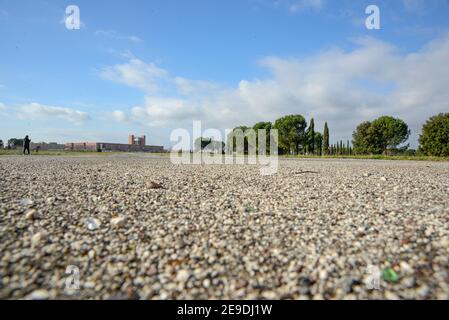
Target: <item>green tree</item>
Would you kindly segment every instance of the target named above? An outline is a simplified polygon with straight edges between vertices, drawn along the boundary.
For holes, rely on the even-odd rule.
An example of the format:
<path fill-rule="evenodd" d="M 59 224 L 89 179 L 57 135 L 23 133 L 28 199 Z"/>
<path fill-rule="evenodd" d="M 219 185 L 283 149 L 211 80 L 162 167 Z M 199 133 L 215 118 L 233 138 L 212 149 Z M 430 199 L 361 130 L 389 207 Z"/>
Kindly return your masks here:
<path fill-rule="evenodd" d="M 273 128 L 278 130 L 279 136 L 279 143 L 280 153 L 290 153 L 299 154 L 300 149 L 304 148 L 305 134 L 305 130 L 307 126 L 307 123 L 303 116 L 299 115 L 290 115 L 281 118 L 275 121 Z"/>
<path fill-rule="evenodd" d="M 360 124 L 356 129 L 353 134 L 353 139 L 352 144 L 353 142 L 354 152 L 357 154 L 364 154 L 379 153 L 378 150 L 374 148 L 375 142 L 370 131 L 371 126 L 371 122 L 367 121 Z"/>
<path fill-rule="evenodd" d="M 22 147 L 24 143 L 23 139 L 13 138 L 12 138 L 8 140 L 8 147 L 13 148 Z"/>
<path fill-rule="evenodd" d="M 391 117 L 392 116 L 382 116 L 372 122 L 370 130 L 377 140 L 378 147 L 382 150 L 383 153 L 387 154 L 389 149 L 394 149 L 399 145 L 407 141 L 410 135 L 410 131 L 407 125 L 403 120 Z"/>
<path fill-rule="evenodd" d="M 315 135 L 314 124 L 314 120 L 313 117 L 310 121 L 310 124 L 307 133 L 307 153 L 311 154 L 313 155 L 315 151 Z"/>
<path fill-rule="evenodd" d="M 410 132 L 407 125 L 403 120 L 394 118 L 389 116 L 383 116 L 371 122 L 364 122 L 357 127 L 353 134 L 353 140 L 354 152 L 358 154 L 380 154 L 382 153 L 387 154 L 389 150 L 394 149 L 408 139 Z"/>
<path fill-rule="evenodd" d="M 325 155 L 329 155 L 329 146 L 330 148 L 329 141 L 329 130 L 327 122 L 326 122 L 324 127 L 323 138 L 323 142 L 322 146 L 323 154 Z"/>
<path fill-rule="evenodd" d="M 322 152 L 323 136 L 320 132 L 315 132 L 315 136 L 316 152 L 319 156 L 322 156 Z"/>
<path fill-rule="evenodd" d="M 230 149 L 227 151 L 237 152 L 237 143 L 236 145 L 238 135 L 241 134 L 243 135 L 244 147 L 244 151 L 245 155 L 248 151 L 248 138 L 246 134 L 250 128 L 246 126 L 239 126 L 234 128 L 230 134 L 228 134 L 226 146 Z"/>
<path fill-rule="evenodd" d="M 254 125 L 253 128 L 255 130 L 256 136 L 256 144 L 257 152 L 259 152 L 258 130 L 266 130 L 266 151 L 268 154 L 270 143 L 270 134 L 272 127 L 272 123 L 270 122 L 259 122 Z"/>
<path fill-rule="evenodd" d="M 431 156 L 449 156 L 449 113 L 442 113 L 432 117 L 423 125 L 422 132 L 419 138 L 420 145 L 419 150 L 420 154 Z"/>

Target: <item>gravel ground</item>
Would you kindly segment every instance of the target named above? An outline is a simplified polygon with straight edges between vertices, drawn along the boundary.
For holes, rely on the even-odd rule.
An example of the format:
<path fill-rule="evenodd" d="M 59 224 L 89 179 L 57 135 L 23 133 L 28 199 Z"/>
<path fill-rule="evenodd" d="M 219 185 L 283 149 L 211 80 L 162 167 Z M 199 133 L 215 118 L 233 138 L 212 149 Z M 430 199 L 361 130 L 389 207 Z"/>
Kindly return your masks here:
<path fill-rule="evenodd" d="M 278 175 L 261 176 L 256 166 L 175 166 L 166 158 L 137 155 L 104 155 L 73 157 L 0 157 L 0 298 L 65 299 L 212 299 L 397 299 L 449 299 L 449 163 L 349 160 L 281 160 Z M 79 268 L 79 291 L 66 288 L 68 265 Z M 369 290 L 366 284 L 372 271 L 380 271 L 380 290 Z"/>

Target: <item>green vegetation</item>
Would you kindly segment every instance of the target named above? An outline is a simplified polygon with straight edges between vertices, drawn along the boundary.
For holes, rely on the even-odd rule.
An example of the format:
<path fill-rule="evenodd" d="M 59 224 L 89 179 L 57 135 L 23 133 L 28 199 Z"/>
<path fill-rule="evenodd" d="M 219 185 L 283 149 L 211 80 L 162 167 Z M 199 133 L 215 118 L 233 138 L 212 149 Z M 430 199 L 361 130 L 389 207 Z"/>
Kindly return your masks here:
<path fill-rule="evenodd" d="M 8 140 L 7 145 L 8 146 L 11 148 L 22 147 L 24 142 L 24 139 L 12 138 Z"/>
<path fill-rule="evenodd" d="M 371 122 L 368 121 L 364 122 L 358 126 L 353 134 L 353 138 L 354 152 L 357 154 L 383 154 L 387 155 L 390 149 L 395 149 L 399 145 L 403 143 L 408 139 L 410 132 L 407 125 L 403 120 L 394 118 L 389 116 L 383 116 Z"/>
<path fill-rule="evenodd" d="M 225 143 L 221 141 L 216 141 L 211 138 L 201 137 L 200 137 L 195 140 L 195 144 L 194 148 L 195 152 L 203 151 L 219 153 L 223 153 L 225 150 Z"/>
<path fill-rule="evenodd" d="M 31 156 L 105 156 L 121 154 L 135 154 L 137 153 L 114 152 L 107 152 L 85 151 L 77 151 L 55 150 L 46 150 L 44 151 L 42 150 L 38 152 L 31 152 Z M 0 156 L 22 155 L 22 149 L 0 149 Z M 168 155 L 168 153 L 145 153 L 152 155 L 163 156 Z"/>
<path fill-rule="evenodd" d="M 315 132 L 314 125 L 314 121 L 313 117 L 310 121 L 310 123 L 309 127 L 307 131 L 306 153 L 307 154 L 314 155 L 315 153 Z"/>
<path fill-rule="evenodd" d="M 273 128 L 278 130 L 279 138 L 279 154 L 299 154 L 306 144 L 307 143 L 305 131 L 307 126 L 307 123 L 303 116 L 299 115 L 291 115 L 280 118 L 276 121 Z"/>
<path fill-rule="evenodd" d="M 227 138 L 227 143 L 203 137 L 199 138 L 195 141 L 195 151 L 224 152 L 226 146 L 234 148 L 228 151 L 244 154 L 248 154 L 249 150 L 259 152 L 258 130 L 266 130 L 266 152 L 269 152 L 270 142 L 270 133 L 272 129 L 278 130 L 279 144 L 279 154 L 288 157 L 315 157 L 363 159 L 449 161 L 449 113 L 442 113 L 429 119 L 424 125 L 419 140 L 420 146 L 418 152 L 409 148 L 409 145 L 398 147 L 407 141 L 410 135 L 410 131 L 407 124 L 403 120 L 387 116 L 383 116 L 371 122 L 367 121 L 360 123 L 353 133 L 352 146 L 347 139 L 346 144 L 341 140 L 334 144 L 330 145 L 330 136 L 328 122 L 325 123 L 323 133 L 315 131 L 315 122 L 312 118 L 308 127 L 305 118 L 301 115 L 288 115 L 276 120 L 274 124 L 270 122 L 260 122 L 251 127 L 241 126 L 234 128 Z M 124 154 L 119 152 L 108 153 L 86 152 L 78 152 L 58 150 L 32 152 L 34 155 L 77 155 Z M 0 155 L 16 155 L 22 153 L 22 149 L 17 147 L 22 145 L 22 139 L 9 139 L 8 144 L 12 149 L 0 149 Z M 243 150 L 235 150 L 238 145 L 243 145 Z M 236 144 L 238 138 L 244 144 Z"/>
<path fill-rule="evenodd" d="M 245 153 L 245 155 L 248 151 L 248 139 L 247 132 L 250 128 L 246 126 L 241 126 L 234 128 L 227 138 L 227 143 L 225 144 L 229 147 L 230 146 L 232 146 L 232 152 Z M 236 141 L 238 140 L 236 139 L 243 139 L 244 143 L 244 150 L 236 150 L 237 145 Z"/>
<path fill-rule="evenodd" d="M 449 113 L 442 113 L 438 115 L 430 118 L 424 125 L 419 140 L 420 145 L 419 152 L 420 154 L 430 156 L 449 156 Z"/>
<path fill-rule="evenodd" d="M 409 139 L 410 131 L 407 124 L 403 120 L 388 116 L 383 116 L 371 122 L 366 121 L 357 126 L 353 134 L 352 145 L 348 139 L 345 144 L 343 140 L 330 145 L 330 135 L 328 123 L 325 123 L 323 133 L 315 131 L 315 120 L 311 118 L 309 127 L 303 115 L 288 115 L 276 120 L 273 124 L 269 122 L 259 122 L 252 127 L 257 133 L 257 129 L 266 129 L 268 134 L 272 129 L 277 129 L 279 138 L 279 154 L 288 157 L 318 157 L 362 159 L 409 160 L 428 160 L 433 161 L 438 160 L 447 161 L 449 156 L 449 112 L 430 118 L 423 127 L 423 131 L 420 137 L 420 147 L 418 151 L 409 149 L 409 145 L 402 145 Z M 254 138 L 249 135 L 249 126 L 239 126 L 228 136 L 227 145 L 233 145 L 233 152 L 242 153 L 235 149 L 235 133 L 240 132 L 244 138 L 244 154 L 248 153 L 249 142 Z M 269 135 L 267 141 L 267 150 L 269 145 Z M 258 148 L 258 141 L 255 146 Z"/>
<path fill-rule="evenodd" d="M 324 128 L 323 137 L 322 154 L 326 156 L 329 155 L 330 150 L 329 137 L 329 130 L 327 122 L 326 121 Z"/>
<path fill-rule="evenodd" d="M 258 155 L 259 153 L 259 139 L 258 134 L 259 130 L 265 130 L 266 135 L 266 139 L 265 148 L 266 152 L 269 152 L 270 140 L 270 136 L 271 130 L 273 126 L 271 122 L 259 122 L 253 126 L 253 128 L 255 131 L 257 136 L 256 137 L 256 145 Z"/>
<path fill-rule="evenodd" d="M 293 158 L 316 159 L 354 159 L 377 160 L 400 160 L 405 161 L 403 160 L 418 161 L 449 161 L 449 157 L 424 156 L 420 156 L 392 155 L 331 155 L 325 156 L 297 155 L 283 155 L 280 157 L 287 158 Z"/>

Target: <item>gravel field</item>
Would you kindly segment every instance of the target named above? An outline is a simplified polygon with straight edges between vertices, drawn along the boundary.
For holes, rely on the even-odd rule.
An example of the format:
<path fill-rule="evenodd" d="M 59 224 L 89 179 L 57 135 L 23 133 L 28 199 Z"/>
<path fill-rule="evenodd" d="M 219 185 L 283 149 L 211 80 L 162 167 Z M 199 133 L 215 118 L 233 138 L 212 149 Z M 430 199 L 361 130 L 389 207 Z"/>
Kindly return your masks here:
<path fill-rule="evenodd" d="M 168 158 L 142 155 L 101 155 L 72 157 L 22 156 L 0 156 L 0 299 L 214 299 L 449 299 L 449 163 L 354 160 L 281 160 L 278 174 L 263 177 L 256 166 L 178 166 L 171 164 Z M 67 266 L 79 267 L 79 291 L 66 288 Z M 380 271 L 380 290 L 369 290 L 365 283 L 376 268 Z"/>

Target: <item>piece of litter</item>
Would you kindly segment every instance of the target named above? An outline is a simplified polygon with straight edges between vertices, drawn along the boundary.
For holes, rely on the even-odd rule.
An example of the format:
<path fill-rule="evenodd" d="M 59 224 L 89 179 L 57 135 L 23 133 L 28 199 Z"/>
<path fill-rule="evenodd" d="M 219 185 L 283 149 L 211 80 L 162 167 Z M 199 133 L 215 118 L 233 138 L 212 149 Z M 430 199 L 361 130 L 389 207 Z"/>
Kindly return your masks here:
<path fill-rule="evenodd" d="M 22 206 L 28 206 L 33 204 L 34 203 L 31 199 L 27 198 L 23 198 L 25 199 L 22 199 L 19 201 Z"/>
<path fill-rule="evenodd" d="M 88 229 L 92 231 L 97 229 L 100 225 L 101 224 L 99 220 L 94 218 L 87 218 L 85 221 L 85 223 Z"/>
<path fill-rule="evenodd" d="M 385 268 L 382 273 L 382 279 L 388 282 L 392 282 L 394 283 L 398 282 L 399 278 L 399 277 L 395 271 L 391 268 Z"/>

